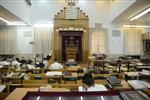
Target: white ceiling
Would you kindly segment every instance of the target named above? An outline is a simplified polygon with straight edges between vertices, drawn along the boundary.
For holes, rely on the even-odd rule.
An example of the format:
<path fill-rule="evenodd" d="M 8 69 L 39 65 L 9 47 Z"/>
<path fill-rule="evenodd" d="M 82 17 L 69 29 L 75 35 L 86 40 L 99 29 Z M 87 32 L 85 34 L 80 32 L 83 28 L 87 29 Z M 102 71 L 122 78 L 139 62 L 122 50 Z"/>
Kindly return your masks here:
<path fill-rule="evenodd" d="M 117 23 L 128 24 L 136 24 L 145 25 L 149 25 L 150 27 L 150 13 L 147 13 L 147 14 L 143 16 L 138 19 L 132 21 L 128 21 L 131 20 L 129 19 L 143 11 L 144 10 L 150 7 L 150 0 L 136 0 L 136 2 L 134 3 L 127 9 L 117 17 L 113 20 L 113 23 Z"/>
<path fill-rule="evenodd" d="M 65 0 L 43 0 L 45 1 L 41 0 L 33 0 L 32 3 L 33 4 L 32 7 L 32 13 L 31 22 L 35 24 L 36 23 L 43 21 L 50 21 L 52 24 L 53 22 L 54 15 L 58 14 L 56 13 L 58 12 L 62 9 L 68 5 L 65 2 Z M 105 20 L 106 22 L 109 18 L 109 15 L 111 0 L 79 0 L 79 2 L 75 5 L 78 7 L 89 16 L 90 25 L 94 23 L 99 22 L 105 23 Z"/>
<path fill-rule="evenodd" d="M 104 24 L 111 23 L 110 21 L 110 17 L 114 17 L 115 16 L 111 16 L 111 11 L 116 1 L 122 2 L 123 6 L 127 3 L 135 0 L 79 0 L 79 2 L 75 5 L 77 6 L 86 13 L 89 17 L 90 26 L 92 26 L 96 23 L 100 23 Z M 65 0 L 32 0 L 32 6 L 30 7 L 31 13 L 29 16 L 31 24 L 35 24 L 41 22 L 49 22 L 53 23 L 53 21 L 54 15 L 66 6 Z M 112 22 L 114 23 L 129 24 L 131 23 L 142 24 L 150 25 L 150 14 L 145 15 L 137 20 L 130 22 L 129 19 L 134 16 L 138 13 L 145 9 L 145 8 L 150 7 L 150 0 L 136 0 L 137 1 L 131 5 L 126 9 L 124 10 L 121 8 L 116 10 L 116 12 L 120 10 L 122 10 L 123 11 L 120 11 L 119 15 L 117 15 Z M 21 20 L 15 16 L 17 18 L 15 19 L 13 17 L 9 19 L 11 20 Z M 0 14 L 5 11 L 3 11 L 1 10 Z M 6 15 L 5 13 L 6 17 L 8 17 L 7 13 Z M 22 11 L 23 15 L 24 14 L 23 12 L 25 11 Z M 1 21 L 0 23 L 1 25 Z M 10 0 L 7 0 L 8 1 Z M 11 3 L 10 4 L 11 6 Z"/>
<path fill-rule="evenodd" d="M 0 6 L 0 17 L 1 17 L 11 22 L 14 21 L 12 22 L 17 21 L 23 21 L 15 15 L 11 13 L 11 12 L 4 8 L 5 7 Z M 4 21 L 0 20 L 0 25 L 6 25 L 6 23 Z"/>

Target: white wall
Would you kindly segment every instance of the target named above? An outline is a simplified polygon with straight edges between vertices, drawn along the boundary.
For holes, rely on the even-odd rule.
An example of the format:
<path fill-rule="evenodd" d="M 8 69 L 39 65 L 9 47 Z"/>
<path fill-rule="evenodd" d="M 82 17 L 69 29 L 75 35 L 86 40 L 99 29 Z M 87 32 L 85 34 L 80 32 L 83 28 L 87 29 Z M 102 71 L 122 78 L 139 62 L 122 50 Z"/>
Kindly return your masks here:
<path fill-rule="evenodd" d="M 120 55 L 124 54 L 124 35 L 120 27 L 116 25 L 110 24 L 108 31 L 109 30 L 108 38 L 107 36 L 108 40 L 109 43 L 108 44 L 109 46 L 108 47 L 109 53 L 107 54 L 112 54 L 113 55 L 117 54 L 118 55 L 119 54 Z M 113 30 L 116 30 L 120 32 L 120 36 L 113 36 Z"/>
<path fill-rule="evenodd" d="M 35 41 L 34 40 L 34 34 L 31 27 L 18 27 L 17 32 L 17 53 L 20 54 L 32 54 L 33 52 L 33 44 L 28 43 L 31 42 Z"/>
<path fill-rule="evenodd" d="M 31 11 L 31 7 L 28 7 L 30 6 L 26 4 L 25 0 L 0 0 L 0 3 L 3 7 L 7 9 L 14 14 L 27 23 L 30 24 Z"/>

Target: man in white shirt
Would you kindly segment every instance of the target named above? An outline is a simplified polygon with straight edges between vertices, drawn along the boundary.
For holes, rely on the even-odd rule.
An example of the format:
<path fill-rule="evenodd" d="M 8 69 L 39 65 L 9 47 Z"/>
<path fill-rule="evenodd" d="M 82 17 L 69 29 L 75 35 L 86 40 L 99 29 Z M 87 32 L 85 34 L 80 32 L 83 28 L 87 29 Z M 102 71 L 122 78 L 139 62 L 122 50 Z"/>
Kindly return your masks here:
<path fill-rule="evenodd" d="M 47 68 L 48 64 L 48 62 L 47 58 L 43 58 L 43 63 L 46 68 Z"/>
<path fill-rule="evenodd" d="M 28 60 L 27 67 L 29 69 L 34 69 L 36 67 L 32 64 L 32 60 Z"/>
<path fill-rule="evenodd" d="M 83 76 L 83 81 L 82 79 L 83 84 L 82 91 L 107 91 L 107 89 L 104 85 L 100 84 L 95 85 L 94 83 L 94 79 L 92 75 L 93 74 L 88 73 Z M 80 89 L 82 88 L 80 87 L 79 87 Z M 80 91 L 80 90 L 79 89 L 79 91 Z"/>
<path fill-rule="evenodd" d="M 52 64 L 51 64 L 49 68 L 52 69 L 60 69 L 64 67 L 59 63 L 58 64 L 57 59 L 54 60 L 56 61 Z"/>
<path fill-rule="evenodd" d="M 1 63 L 1 65 L 10 65 L 10 61 L 9 63 L 5 57 Z"/>
<path fill-rule="evenodd" d="M 13 65 L 17 68 L 19 68 L 21 63 L 19 63 L 19 58 L 16 58 L 16 59 L 12 61 L 12 65 Z"/>

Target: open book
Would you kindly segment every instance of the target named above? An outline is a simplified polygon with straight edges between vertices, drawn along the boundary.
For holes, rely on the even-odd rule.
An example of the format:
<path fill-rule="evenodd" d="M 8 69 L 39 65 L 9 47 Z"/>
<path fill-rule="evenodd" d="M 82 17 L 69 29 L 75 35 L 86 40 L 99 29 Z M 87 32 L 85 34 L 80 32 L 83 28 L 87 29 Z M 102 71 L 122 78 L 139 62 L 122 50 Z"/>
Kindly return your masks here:
<path fill-rule="evenodd" d="M 150 88 L 150 83 L 145 81 L 137 80 L 128 80 L 129 85 L 130 85 L 136 90 L 145 89 Z"/>
<path fill-rule="evenodd" d="M 96 87 L 98 91 L 108 91 L 108 90 L 104 85 L 100 84 L 95 84 L 95 88 Z M 78 91 L 86 91 L 84 87 L 83 86 L 79 86 L 78 89 Z M 94 91 L 94 90 L 93 89 L 93 91 Z"/>
<path fill-rule="evenodd" d="M 145 94 L 141 91 L 124 91 L 126 92 L 121 92 L 120 94 L 124 100 L 150 100 L 150 98 Z"/>

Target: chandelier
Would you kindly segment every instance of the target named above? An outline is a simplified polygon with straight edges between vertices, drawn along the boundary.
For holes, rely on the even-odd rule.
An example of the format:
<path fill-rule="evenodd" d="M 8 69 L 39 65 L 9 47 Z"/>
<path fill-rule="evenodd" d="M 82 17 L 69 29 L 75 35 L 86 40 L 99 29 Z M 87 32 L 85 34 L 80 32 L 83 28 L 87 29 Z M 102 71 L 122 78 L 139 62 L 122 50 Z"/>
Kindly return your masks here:
<path fill-rule="evenodd" d="M 68 6 L 73 6 L 79 1 L 77 0 L 65 0 L 65 2 L 66 2 Z"/>

